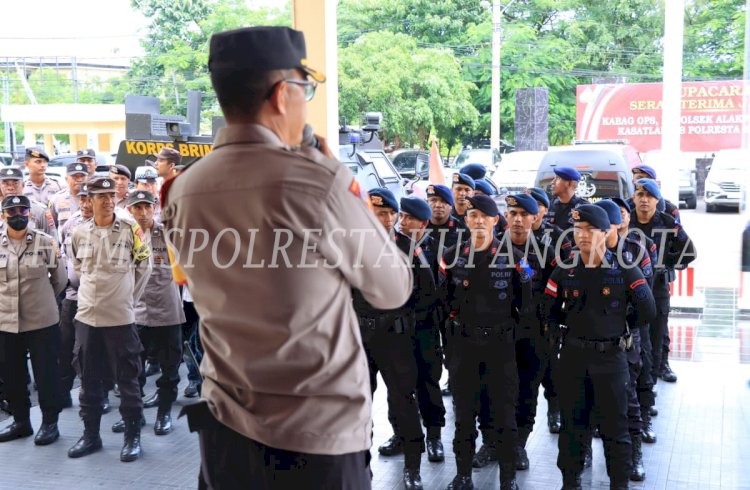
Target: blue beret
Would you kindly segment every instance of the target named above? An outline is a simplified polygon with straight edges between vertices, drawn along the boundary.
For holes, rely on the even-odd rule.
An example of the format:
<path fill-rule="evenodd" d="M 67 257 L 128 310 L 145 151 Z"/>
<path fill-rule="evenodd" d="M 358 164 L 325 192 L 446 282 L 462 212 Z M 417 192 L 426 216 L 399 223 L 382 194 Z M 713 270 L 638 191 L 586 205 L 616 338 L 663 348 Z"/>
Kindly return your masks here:
<path fill-rule="evenodd" d="M 495 193 L 494 191 L 488 182 L 482 179 L 478 180 L 475 180 L 475 190 L 480 191 L 489 196 L 493 196 Z"/>
<path fill-rule="evenodd" d="M 499 213 L 497 206 L 494 200 L 487 196 L 480 195 L 480 196 L 471 197 L 468 199 L 469 203 L 469 209 L 476 209 L 480 211 L 486 215 L 490 217 L 496 217 Z"/>
<path fill-rule="evenodd" d="M 585 204 L 579 206 L 571 211 L 571 214 L 575 222 L 585 222 L 598 229 L 604 231 L 609 231 L 610 227 L 610 222 L 606 211 L 600 207 L 592 204 Z"/>
<path fill-rule="evenodd" d="M 526 211 L 531 214 L 537 214 L 539 211 L 538 205 L 536 199 L 530 195 L 526 194 L 514 194 L 506 197 L 506 202 L 509 207 L 521 207 Z"/>
<path fill-rule="evenodd" d="M 635 186 L 636 190 L 644 190 L 650 194 L 654 197 L 660 200 L 662 197 L 659 188 L 657 184 L 653 179 L 644 179 L 636 180 Z"/>
<path fill-rule="evenodd" d="M 370 201 L 373 206 L 380 207 L 389 207 L 393 209 L 398 212 L 399 210 L 399 206 L 393 193 L 387 188 L 379 187 L 380 188 L 375 188 L 369 191 Z"/>
<path fill-rule="evenodd" d="M 471 163 L 463 166 L 458 172 L 465 174 L 469 176 L 475 180 L 482 179 L 486 176 L 487 169 L 484 165 L 477 163 Z"/>
<path fill-rule="evenodd" d="M 633 168 L 632 171 L 634 172 L 638 171 L 639 172 L 645 173 L 650 176 L 651 179 L 656 179 L 656 172 L 651 166 L 645 165 L 640 165 L 638 166 Z"/>
<path fill-rule="evenodd" d="M 580 181 L 581 177 L 580 173 L 575 169 L 571 167 L 558 167 L 553 169 L 554 173 L 559 177 L 565 180 L 572 181 Z"/>
<path fill-rule="evenodd" d="M 461 184 L 466 185 L 474 189 L 477 187 L 473 178 L 465 174 L 461 173 L 455 173 L 452 180 L 453 184 Z"/>
<path fill-rule="evenodd" d="M 444 185 L 438 184 L 429 184 L 426 190 L 427 197 L 438 197 L 443 199 L 447 203 L 452 206 L 454 205 L 454 201 L 452 193 L 450 188 Z"/>
<path fill-rule="evenodd" d="M 542 188 L 537 187 L 526 188 L 525 193 L 533 197 L 538 203 L 543 205 L 548 208 L 550 207 L 549 199 L 546 192 Z"/>
<path fill-rule="evenodd" d="M 426 221 L 430 219 L 432 215 L 432 211 L 426 201 L 414 196 L 404 197 L 400 200 L 401 211 L 410 215 L 421 221 Z"/>
<path fill-rule="evenodd" d="M 624 208 L 630 213 L 631 212 L 631 208 L 627 201 L 621 198 L 616 197 L 610 199 L 619 206 L 619 207 Z"/>
<path fill-rule="evenodd" d="M 596 206 L 598 206 L 606 211 L 610 222 L 610 224 L 618 225 L 622 223 L 622 217 L 620 211 L 620 207 L 616 203 L 611 200 L 607 199 L 603 199 L 595 203 Z"/>

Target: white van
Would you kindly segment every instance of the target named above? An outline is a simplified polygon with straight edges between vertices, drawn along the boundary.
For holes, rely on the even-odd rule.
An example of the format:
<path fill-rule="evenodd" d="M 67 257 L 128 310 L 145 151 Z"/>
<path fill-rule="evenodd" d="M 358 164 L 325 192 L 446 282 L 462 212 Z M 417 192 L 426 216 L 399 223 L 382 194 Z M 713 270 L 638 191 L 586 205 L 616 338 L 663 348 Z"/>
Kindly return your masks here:
<path fill-rule="evenodd" d="M 750 164 L 750 151 L 738 149 L 724 150 L 717 152 L 706 177 L 704 193 L 704 199 L 707 212 L 713 212 L 720 206 L 739 207 L 742 197 L 742 193 L 746 190 L 747 180 L 750 175 L 748 171 Z"/>
<path fill-rule="evenodd" d="M 502 159 L 496 170 L 491 176 L 500 193 L 507 194 L 522 192 L 527 188 L 534 186 L 535 179 L 541 162 L 546 152 L 544 151 L 517 151 L 503 154 Z"/>

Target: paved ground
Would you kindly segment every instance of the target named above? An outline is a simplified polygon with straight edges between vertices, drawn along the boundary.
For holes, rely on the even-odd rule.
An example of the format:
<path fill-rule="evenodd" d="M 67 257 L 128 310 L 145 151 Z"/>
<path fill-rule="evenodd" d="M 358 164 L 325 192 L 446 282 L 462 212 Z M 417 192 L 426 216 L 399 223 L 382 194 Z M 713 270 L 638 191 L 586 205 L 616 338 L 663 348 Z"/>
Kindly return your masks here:
<path fill-rule="evenodd" d="M 632 488 L 655 489 L 750 489 L 750 386 L 750 367 L 732 360 L 723 362 L 672 362 L 680 378 L 676 384 L 660 383 L 657 404 L 661 414 L 654 419 L 659 439 L 656 445 L 645 445 L 646 482 Z M 168 436 L 156 437 L 151 429 L 156 408 L 145 411 L 148 424 L 143 434 L 144 457 L 135 463 L 125 464 L 117 460 L 123 437 L 109 432 L 109 426 L 119 418 L 116 411 L 103 417 L 102 432 L 105 449 L 99 453 L 77 460 L 66 458 L 66 451 L 79 437 L 82 427 L 75 409 L 67 409 L 60 418 L 61 439 L 49 447 L 35 447 L 31 438 L 0 445 L 0 461 L 4 462 L 0 489 L 159 489 L 195 489 L 199 455 L 196 435 L 189 433 L 184 420 L 175 420 L 176 430 Z M 546 490 L 560 487 L 561 479 L 556 467 L 557 437 L 548 433 L 545 425 L 538 424 L 529 441 L 530 471 L 519 473 L 521 488 L 531 490 Z M 447 456 L 444 464 L 428 463 L 424 457 L 422 474 L 426 489 L 444 489 L 454 476 L 455 464 L 451 450 L 453 417 L 449 398 L 445 398 L 449 410 L 448 425 L 443 435 Z M 373 448 L 373 488 L 380 490 L 401 489 L 402 458 L 381 458 Z M 583 475 L 585 488 L 608 489 L 600 440 L 594 440 L 594 468 Z M 380 389 L 375 398 L 375 446 L 379 445 L 391 435 L 387 420 L 385 394 Z M 494 466 L 473 472 L 476 489 L 498 489 L 498 467 Z M 39 408 L 33 408 L 32 421 L 37 428 L 40 420 Z M 546 414 L 544 400 L 540 397 L 540 414 Z M 153 376 L 146 391 L 153 391 Z M 178 405 L 189 403 L 188 399 L 180 398 Z"/>

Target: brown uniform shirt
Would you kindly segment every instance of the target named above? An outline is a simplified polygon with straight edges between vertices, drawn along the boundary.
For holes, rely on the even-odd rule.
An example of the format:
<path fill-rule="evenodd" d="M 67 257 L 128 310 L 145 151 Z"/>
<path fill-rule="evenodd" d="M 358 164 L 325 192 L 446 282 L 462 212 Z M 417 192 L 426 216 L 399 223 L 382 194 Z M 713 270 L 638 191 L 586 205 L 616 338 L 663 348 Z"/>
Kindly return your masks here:
<path fill-rule="evenodd" d="M 342 454 L 369 449 L 371 442 L 371 400 L 368 367 L 351 298 L 351 288 L 359 289 L 370 303 L 381 309 L 396 309 L 406 302 L 412 291 L 412 278 L 407 259 L 390 240 L 365 203 L 352 173 L 343 165 L 311 149 L 295 149 L 285 146 L 272 131 L 257 124 L 225 127 L 218 134 L 212 152 L 173 180 L 162 213 L 178 262 L 183 268 L 201 321 L 200 330 L 204 353 L 201 369 L 204 376 L 202 395 L 216 418 L 235 431 L 271 447 L 318 454 Z"/>
<path fill-rule="evenodd" d="M 56 240 L 50 236 L 32 229 L 28 230 L 18 250 L 7 234 L 7 226 L 0 233 L 0 331 L 14 333 L 30 331 L 52 326 L 59 322 L 59 315 L 56 300 L 56 296 L 63 291 L 67 283 L 67 278 L 65 265 L 60 256 Z"/>

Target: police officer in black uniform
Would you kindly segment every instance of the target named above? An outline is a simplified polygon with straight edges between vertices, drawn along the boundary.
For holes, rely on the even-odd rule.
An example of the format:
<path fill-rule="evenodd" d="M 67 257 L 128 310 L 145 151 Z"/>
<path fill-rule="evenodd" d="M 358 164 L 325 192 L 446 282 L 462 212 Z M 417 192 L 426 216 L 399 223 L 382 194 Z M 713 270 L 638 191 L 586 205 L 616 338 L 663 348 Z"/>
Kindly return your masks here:
<path fill-rule="evenodd" d="M 631 213 L 630 226 L 639 230 L 657 244 L 657 261 L 654 267 L 654 281 L 653 292 L 656 302 L 657 313 L 651 325 L 652 363 L 652 378 L 655 385 L 662 365 L 662 357 L 669 349 L 663 345 L 669 341 L 668 330 L 668 317 L 670 309 L 670 298 L 669 281 L 675 270 L 683 269 L 696 258 L 696 251 L 691 240 L 682 227 L 673 216 L 657 210 L 657 205 L 662 196 L 655 181 L 650 179 L 637 180 L 634 199 L 636 207 Z M 644 421 L 643 442 L 656 443 L 656 437 L 648 416 Z"/>
<path fill-rule="evenodd" d="M 487 196 L 470 197 L 467 219 L 472 238 L 446 251 L 440 266 L 441 288 L 450 319 L 450 338 L 452 358 L 449 368 L 451 375 L 456 424 L 453 446 L 456 458 L 457 474 L 448 488 L 454 490 L 473 489 L 471 473 L 477 434 L 476 427 L 477 403 L 482 385 L 486 385 L 496 448 L 501 461 L 500 476 L 501 490 L 518 489 L 515 477 L 518 434 L 515 415 L 518 387 L 518 374 L 516 365 L 514 337 L 519 314 L 528 303 L 531 295 L 531 278 L 527 270 L 517 270 L 512 250 L 500 251 L 501 244 L 494 235 L 498 212 L 495 202 Z"/>
<path fill-rule="evenodd" d="M 468 236 L 468 231 L 462 221 L 458 220 L 452 213 L 454 204 L 453 194 L 450 188 L 444 185 L 438 184 L 429 184 L 426 190 L 427 198 L 427 202 L 430 207 L 432 214 L 427 226 L 426 231 L 432 238 L 437 248 L 438 257 L 442 257 L 442 253 L 448 248 L 455 246 L 457 242 L 465 240 Z"/>
<path fill-rule="evenodd" d="M 453 197 L 454 205 L 452 210 L 452 214 L 455 218 L 463 227 L 467 227 L 465 220 L 465 216 L 468 209 L 468 198 L 473 196 L 476 185 L 474 179 L 466 174 L 457 173 L 452 176 L 452 184 L 451 189 Z"/>
<path fill-rule="evenodd" d="M 642 367 L 639 374 L 637 388 L 639 406 L 641 407 L 641 426 L 644 434 L 642 438 L 655 441 L 655 437 L 650 418 L 659 413 L 655 407 L 655 395 L 653 390 L 654 382 L 652 374 L 653 368 L 653 358 L 650 329 L 650 324 L 640 325 L 641 357 Z M 656 245 L 653 241 L 638 230 L 630 227 L 631 209 L 625 200 L 613 197 L 612 201 L 619 205 L 622 222 L 617 229 L 621 238 L 626 238 L 637 242 L 647 249 L 652 269 L 651 277 L 646 277 L 653 292 L 654 280 L 653 266 L 658 262 L 658 250 Z M 633 468 L 635 473 L 637 468 Z"/>
<path fill-rule="evenodd" d="M 634 185 L 639 179 L 649 179 L 656 180 L 657 176 L 655 169 L 647 165 L 640 165 L 633 168 L 632 173 L 633 176 L 632 181 Z M 668 200 L 662 197 L 657 204 L 657 210 L 661 212 L 665 212 L 673 217 L 678 222 L 680 222 L 679 206 Z M 634 208 L 634 201 L 632 197 L 628 199 L 628 203 L 631 208 Z"/>
<path fill-rule="evenodd" d="M 417 386 L 418 371 L 412 343 L 415 330 L 415 310 L 427 309 L 435 300 L 435 284 L 426 258 L 410 238 L 394 231 L 399 206 L 392 192 L 385 188 L 377 188 L 369 191 L 371 203 L 376 216 L 393 238 L 400 250 L 408 256 L 413 257 L 414 289 L 411 297 L 404 306 L 395 310 L 384 311 L 372 307 L 357 289 L 353 291 L 353 304 L 358 317 L 364 346 L 370 369 L 370 380 L 372 392 L 376 389 L 378 371 L 382 376 L 387 388 L 389 409 L 395 434 L 388 442 L 379 448 L 380 453 L 386 455 L 396 454 L 403 450 L 405 457 L 403 480 L 405 489 L 422 489 L 420 472 L 421 454 L 425 449 L 423 432 L 420 425 L 418 407 L 414 394 Z"/>
<path fill-rule="evenodd" d="M 487 169 L 484 165 L 477 163 L 470 163 L 460 168 L 459 172 L 469 176 L 475 181 L 475 186 L 474 195 L 484 195 L 492 198 L 496 193 L 486 178 Z M 499 221 L 496 227 L 496 234 L 502 233 L 507 228 L 508 223 L 505 217 L 502 214 L 498 214 Z"/>
<path fill-rule="evenodd" d="M 444 450 L 441 438 L 441 430 L 445 425 L 445 411 L 439 382 L 442 375 L 442 360 L 440 350 L 440 332 L 438 326 L 444 319 L 444 310 L 436 296 L 435 302 L 427 307 L 416 311 L 416 329 L 414 337 L 414 355 L 416 359 L 418 372 L 416 395 L 421 416 L 427 433 L 426 446 L 429 462 L 444 462 Z M 415 252 L 421 249 L 428 261 L 433 278 L 437 277 L 438 262 L 437 251 L 433 237 L 426 233 L 426 227 L 432 214 L 429 206 L 425 200 L 413 196 L 401 198 L 398 228 L 400 233 L 411 238 L 416 244 Z"/>
<path fill-rule="evenodd" d="M 571 211 L 582 204 L 588 204 L 587 200 L 576 195 L 576 190 L 581 177 L 580 173 L 575 169 L 571 167 L 554 167 L 555 178 L 553 178 L 551 185 L 552 194 L 556 197 L 552 202 L 547 215 L 547 221 L 551 224 L 556 225 L 563 230 L 565 230 L 573 226 L 573 219 L 571 216 Z"/>
<path fill-rule="evenodd" d="M 551 264 L 552 268 L 564 258 L 569 256 L 573 246 L 572 237 L 572 228 L 564 230 L 548 221 L 547 216 L 550 204 L 547 194 L 542 188 L 532 187 L 524 191 L 536 199 L 539 210 L 536 220 L 532 226 L 532 233 L 536 242 L 539 246 L 544 257 L 552 255 Z M 549 432 L 553 434 L 560 433 L 560 416 L 559 401 L 557 397 L 553 375 L 557 370 L 559 338 L 557 329 L 545 329 L 544 333 L 547 341 L 544 345 L 546 352 L 542 382 L 544 389 L 544 396 L 548 403 L 547 422 Z M 547 276 L 553 271 L 544 269 Z"/>
<path fill-rule="evenodd" d="M 626 351 L 630 344 L 626 318 L 631 307 L 637 322 L 647 322 L 653 317 L 655 310 L 653 296 L 640 270 L 624 266 L 617 261 L 617 256 L 606 248 L 606 237 L 610 224 L 606 211 L 594 205 L 582 205 L 570 213 L 574 221 L 574 237 L 578 252 L 572 261 L 558 265 L 547 283 L 545 304 L 549 326 L 558 325 L 564 331 L 560 358 L 558 384 L 562 416 L 562 427 L 558 443 L 559 447 L 558 464 L 563 476 L 563 489 L 580 489 L 586 443 L 590 434 L 591 414 L 595 404 L 601 416 L 600 425 L 611 489 L 627 489 L 631 469 L 631 444 L 628 432 L 627 391 L 629 380 Z"/>
<path fill-rule="evenodd" d="M 641 412 L 649 408 L 640 406 L 638 389 L 639 381 L 643 367 L 642 352 L 641 327 L 648 324 L 638 325 L 632 315 L 628 319 L 628 324 L 632 339 L 632 348 L 627 351 L 627 356 L 630 378 L 628 388 L 628 418 L 632 449 L 632 470 L 630 476 L 631 481 L 642 481 L 646 478 L 642 458 L 642 441 L 641 437 L 642 425 Z M 650 254 L 644 245 L 626 235 L 621 237 L 618 232 L 622 224 L 622 216 L 619 205 L 610 199 L 604 199 L 595 204 L 607 212 L 611 227 L 606 239 L 607 248 L 616 254 L 618 261 L 628 266 L 638 266 L 651 289 L 653 283 L 653 268 Z"/>

